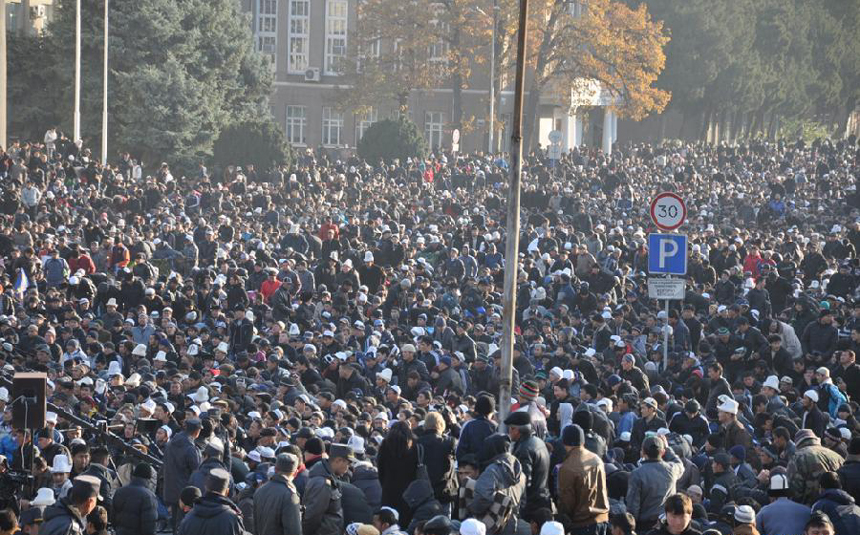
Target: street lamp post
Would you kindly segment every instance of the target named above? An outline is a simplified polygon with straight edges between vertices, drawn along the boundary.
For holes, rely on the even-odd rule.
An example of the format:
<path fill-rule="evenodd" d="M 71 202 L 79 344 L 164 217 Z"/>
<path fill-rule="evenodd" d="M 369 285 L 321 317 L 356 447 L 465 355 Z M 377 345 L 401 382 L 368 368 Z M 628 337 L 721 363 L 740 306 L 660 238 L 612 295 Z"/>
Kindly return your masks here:
<path fill-rule="evenodd" d="M 75 38 L 75 59 L 74 104 L 73 129 L 73 141 L 76 142 L 80 140 L 80 120 L 81 122 L 80 107 L 81 79 L 80 69 L 81 71 L 81 0 L 76 0 Z"/>
<path fill-rule="evenodd" d="M 488 152 L 492 155 L 495 151 L 495 88 L 496 38 L 498 10 L 498 0 L 493 0 L 492 26 L 492 38 L 490 56 L 490 72 L 489 95 L 489 123 Z"/>
<path fill-rule="evenodd" d="M 102 129 L 101 158 L 101 162 L 103 166 L 107 164 L 107 157 L 108 143 L 107 139 L 108 131 L 108 68 L 109 44 L 108 40 L 109 36 L 109 0 L 104 0 L 104 46 L 103 69 L 103 106 Z"/>
<path fill-rule="evenodd" d="M 487 14 L 484 10 L 479 7 L 473 7 L 472 10 L 489 19 L 492 21 L 492 31 L 490 57 L 489 90 L 489 118 L 488 153 L 494 154 L 495 124 L 495 69 L 496 35 L 498 20 L 498 0 L 493 0 L 493 11 L 492 15 Z"/>

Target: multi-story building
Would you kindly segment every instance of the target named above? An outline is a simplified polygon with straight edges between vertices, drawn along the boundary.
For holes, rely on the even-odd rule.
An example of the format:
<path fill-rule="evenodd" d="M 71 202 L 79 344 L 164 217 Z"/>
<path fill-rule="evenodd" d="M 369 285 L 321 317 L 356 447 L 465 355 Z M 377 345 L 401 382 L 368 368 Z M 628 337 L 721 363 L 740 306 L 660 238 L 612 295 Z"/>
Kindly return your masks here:
<path fill-rule="evenodd" d="M 244 9 L 252 14 L 252 28 L 257 49 L 270 57 L 275 79 L 271 108 L 276 119 L 283 127 L 287 138 L 295 147 L 354 148 L 366 129 L 375 121 L 394 115 L 398 112 L 396 102 L 382 103 L 363 115 L 343 112 L 338 105 L 339 92 L 350 90 L 336 68 L 339 61 L 346 56 L 352 31 L 356 23 L 356 0 L 241 0 Z M 548 97 L 542 100 L 536 134 L 541 146 L 550 145 L 549 132 L 555 130 L 561 132 L 561 149 L 566 150 L 583 142 L 606 145 L 617 137 L 617 121 L 611 113 L 592 114 L 589 124 L 583 126 L 582 119 Z M 411 94 L 408 105 L 410 117 L 422 131 L 431 148 L 450 147 L 451 135 L 449 123 L 452 119 L 452 89 L 443 87 Z M 489 77 L 487 72 L 475 72 L 463 94 L 463 111 L 477 118 L 471 132 L 463 132 L 460 144 L 460 151 L 487 150 L 489 134 L 486 118 L 488 114 Z M 499 140 L 503 151 L 509 146 L 513 88 L 507 87 L 502 90 L 496 116 L 504 127 Z M 597 99 L 596 106 L 605 105 L 605 99 Z"/>
<path fill-rule="evenodd" d="M 6 3 L 7 32 L 19 34 L 26 32 L 30 34 L 37 34 L 43 31 L 51 17 L 54 7 L 54 0 L 0 0 Z"/>

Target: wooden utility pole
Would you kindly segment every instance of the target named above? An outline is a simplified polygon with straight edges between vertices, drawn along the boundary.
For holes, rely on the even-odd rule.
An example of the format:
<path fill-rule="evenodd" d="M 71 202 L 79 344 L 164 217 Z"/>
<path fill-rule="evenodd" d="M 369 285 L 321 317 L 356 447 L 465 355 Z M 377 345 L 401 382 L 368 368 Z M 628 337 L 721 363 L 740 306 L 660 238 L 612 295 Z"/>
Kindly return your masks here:
<path fill-rule="evenodd" d="M 528 0 L 520 0 L 517 58 L 515 78 L 515 92 L 512 131 L 511 162 L 507 205 L 506 242 L 503 305 L 503 333 L 501 349 L 501 371 L 499 413 L 499 422 L 504 430 L 503 423 L 510 411 L 512 391 L 513 348 L 516 311 L 516 299 L 519 264 L 520 204 L 523 142 L 522 137 L 522 118 L 527 35 Z"/>

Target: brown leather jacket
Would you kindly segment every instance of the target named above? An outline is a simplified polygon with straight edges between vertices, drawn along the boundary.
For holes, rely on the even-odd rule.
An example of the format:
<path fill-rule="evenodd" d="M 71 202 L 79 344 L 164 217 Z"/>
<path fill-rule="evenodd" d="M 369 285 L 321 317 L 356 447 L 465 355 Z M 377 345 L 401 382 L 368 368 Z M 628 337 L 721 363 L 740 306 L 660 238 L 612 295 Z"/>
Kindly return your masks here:
<path fill-rule="evenodd" d="M 727 452 L 735 445 L 742 445 L 746 451 L 746 460 L 756 469 L 760 468 L 759 465 L 758 456 L 755 451 L 752 441 L 752 437 L 743 424 L 736 420 L 723 426 L 724 440 L 724 447 Z"/>
<path fill-rule="evenodd" d="M 568 515 L 572 522 L 572 527 L 581 527 L 596 523 L 605 522 L 609 520 L 609 504 L 604 463 L 600 458 L 583 447 L 575 447 L 569 451 L 559 471 L 559 512 Z"/>

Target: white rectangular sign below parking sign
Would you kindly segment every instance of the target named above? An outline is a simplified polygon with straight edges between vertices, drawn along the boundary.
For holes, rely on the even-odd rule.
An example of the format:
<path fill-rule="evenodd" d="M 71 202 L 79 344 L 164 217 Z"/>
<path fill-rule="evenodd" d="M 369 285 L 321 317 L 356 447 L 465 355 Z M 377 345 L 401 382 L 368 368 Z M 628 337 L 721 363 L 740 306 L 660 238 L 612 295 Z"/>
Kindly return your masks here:
<path fill-rule="evenodd" d="M 687 236 L 678 234 L 666 234 L 654 233 L 649 235 L 648 240 L 649 253 L 648 264 L 649 274 L 663 274 L 686 275 L 687 269 Z"/>

